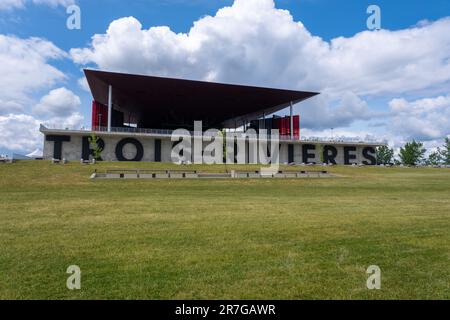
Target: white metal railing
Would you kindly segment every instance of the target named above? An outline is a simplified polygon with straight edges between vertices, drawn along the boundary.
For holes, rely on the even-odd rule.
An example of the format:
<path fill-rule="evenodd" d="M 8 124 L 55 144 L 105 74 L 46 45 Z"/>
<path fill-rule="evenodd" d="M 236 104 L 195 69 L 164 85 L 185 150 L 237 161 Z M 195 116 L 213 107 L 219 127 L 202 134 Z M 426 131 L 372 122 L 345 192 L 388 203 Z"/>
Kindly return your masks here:
<path fill-rule="evenodd" d="M 360 137 L 295 137 L 292 140 L 290 135 L 279 135 L 279 139 L 284 141 L 289 140 L 316 143 L 326 142 L 345 143 L 367 143 L 383 145 L 387 144 L 387 140 L 379 140 L 369 137 L 362 138 Z M 165 135 L 170 136 L 175 130 L 163 129 L 135 128 L 133 127 L 112 127 L 110 132 L 117 133 L 133 133 L 144 134 Z M 69 131 L 96 132 L 108 132 L 107 127 L 97 127 L 91 128 L 87 127 L 75 128 L 62 128 L 55 125 L 41 125 L 41 129 L 48 130 L 65 130 Z M 229 132 L 238 137 L 248 135 L 243 131 L 237 131 L 229 130 Z M 188 131 L 192 137 L 197 134 L 192 131 Z M 271 136 L 268 133 L 268 138 Z"/>
<path fill-rule="evenodd" d="M 135 133 L 148 134 L 171 135 L 174 130 L 162 129 L 151 129 L 145 128 L 123 127 L 112 127 L 110 132 L 123 133 Z M 61 128 L 60 126 L 49 124 L 42 125 L 41 123 L 41 128 L 45 130 L 45 129 L 54 130 L 78 131 L 95 132 L 108 132 L 108 127 L 78 127 L 80 128 L 69 127 Z"/>

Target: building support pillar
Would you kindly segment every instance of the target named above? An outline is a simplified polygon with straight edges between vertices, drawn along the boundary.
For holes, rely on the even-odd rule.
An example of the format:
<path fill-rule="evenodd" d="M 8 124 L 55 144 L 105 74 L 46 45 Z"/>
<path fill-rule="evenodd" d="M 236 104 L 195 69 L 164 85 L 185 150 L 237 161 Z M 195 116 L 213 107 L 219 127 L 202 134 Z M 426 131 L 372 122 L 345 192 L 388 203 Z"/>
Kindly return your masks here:
<path fill-rule="evenodd" d="M 263 114 L 263 128 L 259 128 L 262 129 L 266 129 L 265 123 L 266 117 L 266 115 L 264 111 Z"/>
<path fill-rule="evenodd" d="M 294 128 L 293 121 L 293 104 L 291 100 L 290 105 L 290 138 L 292 141 L 294 137 L 293 126 Z"/>
<path fill-rule="evenodd" d="M 111 132 L 111 128 L 112 114 L 112 85 L 109 85 L 108 96 L 108 114 L 107 131 L 110 132 Z"/>

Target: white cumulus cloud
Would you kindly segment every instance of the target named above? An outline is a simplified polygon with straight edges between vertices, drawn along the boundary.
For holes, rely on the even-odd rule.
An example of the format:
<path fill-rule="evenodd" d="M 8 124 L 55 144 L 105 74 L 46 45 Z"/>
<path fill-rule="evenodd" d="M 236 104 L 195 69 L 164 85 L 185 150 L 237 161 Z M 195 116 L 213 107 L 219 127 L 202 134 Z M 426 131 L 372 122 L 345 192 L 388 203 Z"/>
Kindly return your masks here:
<path fill-rule="evenodd" d="M 68 6 L 75 3 L 77 1 L 75 0 L 32 0 L 34 4 L 41 4 L 48 5 L 54 7 L 61 5 L 59 6 Z"/>
<path fill-rule="evenodd" d="M 47 5 L 52 7 L 63 6 L 67 6 L 75 3 L 77 1 L 73 0 L 1 0 L 0 3 L 0 10 L 10 10 L 18 8 L 24 8 L 27 3 L 32 3 L 38 5 L 42 5 L 40 4 Z"/>
<path fill-rule="evenodd" d="M 0 35 L 0 74 L 4 76 L 0 76 L 0 101 L 4 103 L 9 103 L 26 104 L 30 102 L 30 94 L 36 91 L 52 86 L 56 83 L 67 78 L 60 70 L 49 64 L 49 61 L 66 57 L 66 53 L 57 47 L 52 42 L 39 38 L 33 38 L 23 39 L 12 36 Z M 0 110 L 3 108 L 0 104 Z"/>
<path fill-rule="evenodd" d="M 421 140 L 429 140 L 438 139 L 450 135 L 450 95 L 433 97 L 411 101 L 401 98 L 391 100 L 389 104 L 392 115 L 390 125 L 394 131 L 408 138 L 415 138 Z"/>
<path fill-rule="evenodd" d="M 19 151 L 30 151 L 34 150 L 38 147 L 43 145 L 43 140 L 42 135 L 39 131 L 39 120 L 36 120 L 32 115 L 18 114 L 11 114 L 4 116 L 0 116 L 0 148 Z"/>
<path fill-rule="evenodd" d="M 18 151 L 32 151 L 42 145 L 42 135 L 39 131 L 39 123 L 57 123 L 61 127 L 70 127 L 79 126 L 84 119 L 79 112 L 81 102 L 78 96 L 64 87 L 52 90 L 42 97 L 38 103 L 35 102 L 35 96 L 40 95 L 43 90 L 48 90 L 67 79 L 66 75 L 51 64 L 52 61 L 67 58 L 67 54 L 49 41 L 39 38 L 22 39 L 14 36 L 0 35 L 0 93 L 0 148 Z"/>
<path fill-rule="evenodd" d="M 81 104 L 80 98 L 71 91 L 64 87 L 52 90 L 47 94 L 48 95 L 43 96 L 38 104 L 33 108 L 33 112 L 38 115 L 46 115 L 55 116 L 59 117 L 68 116 L 75 112 L 77 112 Z"/>
<path fill-rule="evenodd" d="M 24 111 L 24 106 L 20 103 L 16 101 L 12 100 L 7 100 L 5 101 L 0 99 L 0 115 L 2 115 L 10 113 L 20 113 Z"/>
<path fill-rule="evenodd" d="M 46 119 L 40 119 L 28 114 L 12 114 L 0 116 L 0 148 L 26 153 L 33 151 L 37 148 L 42 148 L 43 144 L 43 135 L 39 132 L 40 123 L 51 127 L 56 126 L 59 128 L 69 128 L 80 127 L 84 119 L 84 118 L 80 113 L 76 112 L 66 117 L 54 117 Z"/>
<path fill-rule="evenodd" d="M 90 89 L 89 85 L 85 76 L 84 76 L 80 78 L 79 78 L 77 82 L 78 82 L 78 86 L 83 90 L 90 93 Z"/>
<path fill-rule="evenodd" d="M 301 103 L 296 107 L 301 116 L 302 120 L 302 126 L 307 128 L 316 130 L 343 127 L 347 127 L 357 120 L 368 120 L 383 116 L 383 113 L 374 111 L 369 107 L 368 103 L 352 92 L 350 91 L 345 91 L 338 94 L 329 94 L 325 92 L 306 101 Z"/>
<path fill-rule="evenodd" d="M 147 29 L 134 17 L 121 18 L 112 22 L 104 34 L 94 34 L 90 47 L 70 50 L 74 61 L 81 64 L 95 63 L 100 69 L 167 76 L 175 76 L 207 80 L 277 86 L 299 89 L 334 92 L 351 91 L 358 95 L 376 95 L 388 93 L 401 93 L 448 85 L 450 80 L 450 19 L 444 19 L 397 31 L 382 30 L 377 32 L 363 31 L 349 38 L 339 37 L 328 42 L 311 34 L 301 22 L 296 22 L 288 11 L 275 8 L 273 0 L 236 0 L 232 6 L 220 9 L 215 16 L 207 16 L 199 19 L 187 33 L 175 33 L 167 27 L 151 27 Z"/>
<path fill-rule="evenodd" d="M 25 0 L 1 0 L 0 3 L 0 10 L 9 10 L 15 8 L 23 8 L 25 3 Z"/>

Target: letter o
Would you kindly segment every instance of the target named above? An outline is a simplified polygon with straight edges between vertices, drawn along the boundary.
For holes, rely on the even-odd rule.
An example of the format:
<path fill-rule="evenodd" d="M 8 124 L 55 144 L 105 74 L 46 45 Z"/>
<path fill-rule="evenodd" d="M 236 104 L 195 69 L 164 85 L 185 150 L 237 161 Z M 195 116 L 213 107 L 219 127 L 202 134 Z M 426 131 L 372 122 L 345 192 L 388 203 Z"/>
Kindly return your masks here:
<path fill-rule="evenodd" d="M 115 151 L 116 157 L 119 161 L 141 161 L 143 157 L 144 153 L 143 147 L 141 143 L 137 140 L 133 138 L 127 138 L 120 140 L 116 147 Z M 136 151 L 136 156 L 132 159 L 128 159 L 124 157 L 123 152 L 123 147 L 127 144 L 132 144 L 136 147 L 137 153 Z"/>

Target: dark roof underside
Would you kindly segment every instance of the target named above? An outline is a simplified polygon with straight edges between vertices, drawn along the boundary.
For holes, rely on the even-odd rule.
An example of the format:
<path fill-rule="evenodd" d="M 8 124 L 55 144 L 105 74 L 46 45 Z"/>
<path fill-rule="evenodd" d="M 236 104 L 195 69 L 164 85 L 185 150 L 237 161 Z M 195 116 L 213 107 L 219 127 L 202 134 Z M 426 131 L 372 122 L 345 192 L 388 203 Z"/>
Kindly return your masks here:
<path fill-rule="evenodd" d="M 234 127 L 235 122 L 239 123 L 244 120 L 249 120 L 258 118 L 265 114 L 270 114 L 278 111 L 288 106 L 290 102 L 297 103 L 313 96 L 318 93 L 226 84 L 138 75 L 89 70 L 84 71 L 94 99 L 100 103 L 107 105 L 108 101 L 108 84 L 113 86 L 113 104 L 114 108 L 125 113 L 138 115 L 139 118 L 144 119 L 145 126 L 151 128 L 159 128 L 162 123 L 192 123 L 196 120 L 202 120 L 210 127 Z"/>

